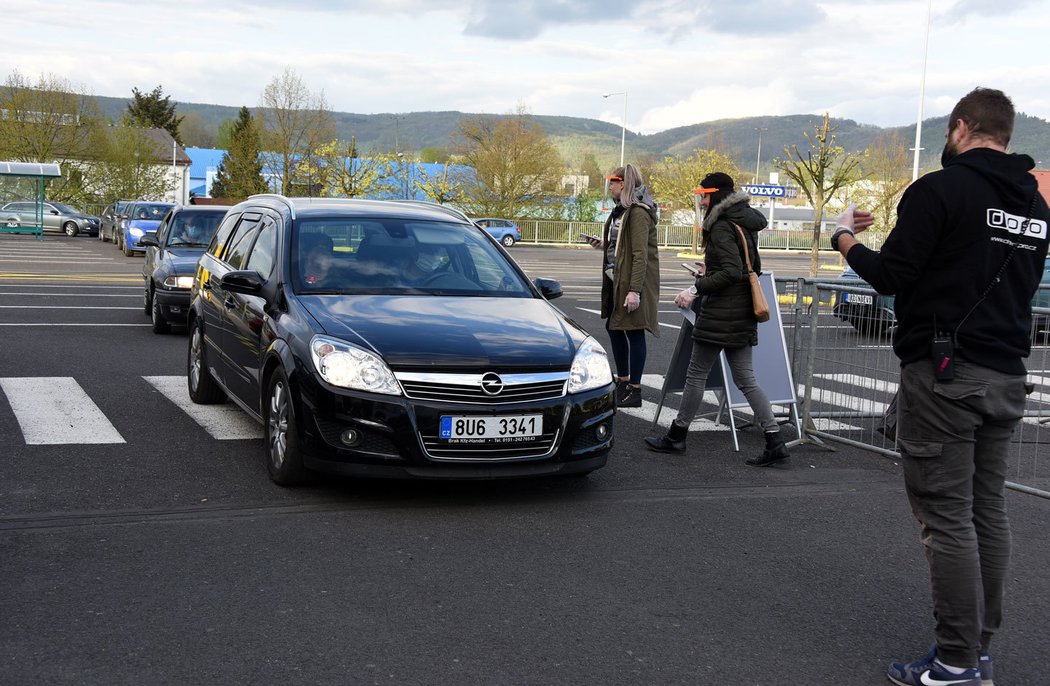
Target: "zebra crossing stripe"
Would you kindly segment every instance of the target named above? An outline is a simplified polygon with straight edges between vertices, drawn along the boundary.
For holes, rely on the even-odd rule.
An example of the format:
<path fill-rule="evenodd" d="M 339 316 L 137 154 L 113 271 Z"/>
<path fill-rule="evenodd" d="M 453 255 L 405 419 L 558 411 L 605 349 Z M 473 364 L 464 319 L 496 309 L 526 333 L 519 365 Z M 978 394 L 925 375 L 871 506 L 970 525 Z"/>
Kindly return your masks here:
<path fill-rule="evenodd" d="M 186 376 L 144 376 L 143 378 L 190 417 L 215 439 L 224 440 L 258 439 L 263 437 L 262 427 L 234 404 L 229 402 L 219 405 L 200 405 L 193 403 L 189 396 Z"/>
<path fill-rule="evenodd" d="M 72 377 L 9 377 L 0 379 L 0 387 L 6 395 L 28 445 L 89 444 L 113 444 L 126 442 L 102 411 Z"/>

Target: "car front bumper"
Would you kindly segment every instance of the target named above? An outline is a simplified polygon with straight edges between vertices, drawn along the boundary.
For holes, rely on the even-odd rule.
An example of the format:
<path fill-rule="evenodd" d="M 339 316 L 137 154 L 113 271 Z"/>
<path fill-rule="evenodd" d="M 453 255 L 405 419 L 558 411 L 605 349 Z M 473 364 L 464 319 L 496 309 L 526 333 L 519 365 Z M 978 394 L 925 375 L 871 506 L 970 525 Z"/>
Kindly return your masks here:
<path fill-rule="evenodd" d="M 306 467 L 314 470 L 356 476 L 389 478 L 462 479 L 501 479 L 590 472 L 604 465 L 613 444 L 614 395 L 612 386 L 551 400 L 483 406 L 473 404 L 440 402 L 334 390 L 311 377 L 300 386 L 299 435 Z M 508 444 L 450 444 L 439 440 L 437 428 L 442 415 L 500 416 L 535 413 L 543 415 L 543 436 L 533 441 Z"/>
<path fill-rule="evenodd" d="M 158 290 L 154 291 L 153 296 L 156 300 L 162 317 L 169 322 L 182 325 L 186 325 L 191 299 L 191 292 L 187 290 Z"/>

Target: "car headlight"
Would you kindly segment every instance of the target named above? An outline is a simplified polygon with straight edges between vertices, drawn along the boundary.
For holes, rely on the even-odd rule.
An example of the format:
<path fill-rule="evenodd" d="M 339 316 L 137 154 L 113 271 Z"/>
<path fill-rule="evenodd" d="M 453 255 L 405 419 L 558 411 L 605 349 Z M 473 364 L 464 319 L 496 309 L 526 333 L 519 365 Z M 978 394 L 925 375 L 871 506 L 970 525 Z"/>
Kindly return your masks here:
<path fill-rule="evenodd" d="M 144 233 L 144 232 L 141 228 L 132 228 L 128 229 L 129 233 L 139 239 Z"/>
<path fill-rule="evenodd" d="M 568 392 L 573 393 L 585 391 L 605 386 L 612 382 L 612 373 L 607 354 L 601 345 L 592 337 L 588 337 L 579 348 L 573 361 L 569 375 Z"/>
<path fill-rule="evenodd" d="M 179 276 L 171 275 L 166 277 L 163 284 L 166 288 L 181 289 L 191 289 L 193 282 L 193 276 Z"/>
<path fill-rule="evenodd" d="M 335 386 L 370 392 L 392 395 L 401 395 L 401 389 L 392 372 L 382 359 L 373 353 L 339 340 L 321 336 L 313 336 L 310 347 L 312 360 L 316 370 L 326 382 Z"/>

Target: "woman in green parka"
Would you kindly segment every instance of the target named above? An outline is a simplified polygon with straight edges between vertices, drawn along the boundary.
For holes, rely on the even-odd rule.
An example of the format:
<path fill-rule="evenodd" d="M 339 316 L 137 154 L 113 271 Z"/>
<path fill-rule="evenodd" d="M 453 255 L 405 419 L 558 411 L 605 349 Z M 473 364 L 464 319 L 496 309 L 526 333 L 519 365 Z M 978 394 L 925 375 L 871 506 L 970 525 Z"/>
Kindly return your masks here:
<path fill-rule="evenodd" d="M 657 217 L 656 204 L 642 180 L 641 174 L 633 164 L 616 169 L 609 177 L 609 190 L 616 204 L 605 224 L 602 239 L 588 239 L 594 248 L 604 248 L 601 306 L 601 317 L 605 319 L 617 372 L 617 404 L 621 407 L 641 407 L 641 380 L 647 353 L 645 331 L 660 336 L 657 310 L 660 280 L 656 225 Z"/>
<path fill-rule="evenodd" d="M 758 250 L 758 232 L 767 226 L 766 217 L 749 205 L 749 194 L 734 190 L 733 178 L 724 173 L 716 172 L 706 176 L 701 182 L 702 204 L 705 210 L 702 225 L 702 243 L 704 251 L 704 267 L 694 286 L 678 294 L 674 302 L 680 307 L 692 307 L 696 298 L 701 298 L 692 335 L 693 345 L 679 412 L 665 436 L 644 438 L 647 446 L 656 452 L 685 453 L 687 432 L 702 400 L 707 378 L 720 352 L 724 351 L 735 383 L 747 400 L 754 413 L 755 421 L 765 432 L 766 448 L 761 454 L 745 461 L 751 466 L 768 466 L 790 456 L 768 399 L 756 380 L 753 369 L 752 348 L 758 344 L 757 326 L 744 257 L 742 240 L 746 242 L 752 269 L 761 274 L 761 263 Z"/>

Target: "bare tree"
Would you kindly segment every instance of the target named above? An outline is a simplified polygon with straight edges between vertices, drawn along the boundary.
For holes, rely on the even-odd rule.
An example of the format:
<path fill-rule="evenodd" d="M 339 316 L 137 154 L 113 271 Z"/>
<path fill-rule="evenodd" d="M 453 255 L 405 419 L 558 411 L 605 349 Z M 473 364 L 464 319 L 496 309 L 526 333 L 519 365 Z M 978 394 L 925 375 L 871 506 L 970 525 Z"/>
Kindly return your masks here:
<path fill-rule="evenodd" d="M 263 155 L 273 172 L 279 173 L 281 178 L 281 193 L 287 195 L 294 186 L 312 188 L 311 180 L 297 178 L 296 166 L 311 157 L 324 141 L 330 141 L 335 138 L 334 126 L 326 102 L 323 91 L 316 95 L 310 92 L 301 78 L 289 67 L 279 76 L 275 77 L 264 90 L 259 111 L 263 132 Z"/>
<path fill-rule="evenodd" d="M 482 116 L 462 119 L 455 134 L 459 152 L 465 164 L 475 169 L 474 177 L 466 180 L 467 201 L 475 213 L 492 216 L 514 217 L 531 212 L 539 213 L 547 195 L 557 193 L 563 171 L 561 159 L 542 128 L 522 107 L 515 114 L 498 117 Z"/>
<path fill-rule="evenodd" d="M 868 147 L 861 162 L 865 181 L 859 184 L 853 193 L 853 200 L 873 213 L 875 221 L 872 229 L 886 231 L 892 229 L 896 222 L 896 208 L 904 191 L 911 182 L 911 162 L 906 144 L 901 139 L 896 131 L 889 136 L 880 136 Z"/>
<path fill-rule="evenodd" d="M 831 126 L 829 114 L 824 113 L 821 124 L 813 126 L 815 131 L 803 133 L 811 148 L 803 154 L 796 144 L 785 148 L 786 160 L 775 160 L 774 164 L 780 168 L 797 184 L 814 208 L 814 220 L 811 250 L 810 277 L 816 277 L 818 269 L 824 206 L 837 191 L 855 181 L 859 176 L 860 155 L 848 153 L 840 146 L 835 145 L 835 127 Z"/>
<path fill-rule="evenodd" d="M 54 75 L 43 75 L 34 83 L 15 70 L 7 78 L 0 94 L 0 158 L 27 162 L 54 162 L 58 160 L 80 159 L 87 155 L 92 131 L 99 123 L 98 112 L 88 96 L 77 92 L 69 81 Z"/>

